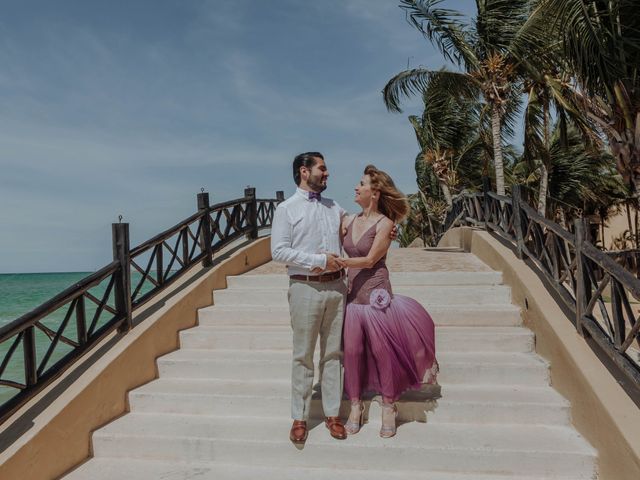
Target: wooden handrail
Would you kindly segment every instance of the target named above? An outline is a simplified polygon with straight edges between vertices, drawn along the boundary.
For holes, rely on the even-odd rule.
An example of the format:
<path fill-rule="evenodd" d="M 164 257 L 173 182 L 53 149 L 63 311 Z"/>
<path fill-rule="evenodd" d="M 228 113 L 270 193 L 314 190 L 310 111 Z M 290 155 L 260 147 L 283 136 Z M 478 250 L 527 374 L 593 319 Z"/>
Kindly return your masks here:
<path fill-rule="evenodd" d="M 206 269 L 211 266 L 213 254 L 245 235 L 250 240 L 256 238 L 259 230 L 271 227 L 276 205 L 285 199 L 283 192 L 276 192 L 276 197 L 271 199 L 255 199 L 255 189 L 247 188 L 243 197 L 209 206 L 207 193 L 199 193 L 197 212 L 134 248 L 129 248 L 128 223 L 112 224 L 114 261 L 71 286 L 34 309 L 0 328 L 0 349 L 5 350 L 0 362 L 0 385 L 16 389 L 16 393 L 0 406 L 0 423 L 5 421 L 9 416 L 83 356 L 105 336 L 117 328 L 122 333 L 126 333 L 133 327 L 132 312 L 164 290 L 200 261 Z M 23 369 L 24 381 L 2 378 L 20 345 L 24 354 Z M 48 336 L 51 341 L 43 358 L 38 360 L 35 342 L 36 329 Z M 56 327 L 41 323 L 47 316 L 62 312 L 63 321 Z M 56 347 L 62 342 L 73 349 L 54 361 Z M 72 339 L 64 331 L 70 325 L 75 325 L 78 339 Z M 151 250 L 145 269 L 136 263 L 140 257 Z M 134 287 L 131 283 L 131 268 L 140 273 L 141 277 Z M 97 305 L 91 319 L 87 317 L 85 304 Z M 94 294 L 89 291 L 107 282 L 103 292 Z M 108 305 L 112 296 L 115 307 Z"/>
<path fill-rule="evenodd" d="M 571 314 L 571 320 L 580 334 L 589 337 L 611 360 L 609 366 L 632 398 L 640 407 L 640 361 L 627 353 L 632 344 L 636 343 L 640 349 L 640 320 L 631 307 L 629 296 L 640 301 L 640 280 L 614 260 L 615 253 L 600 251 L 585 236 L 582 218 L 576 220 L 575 234 L 543 216 L 520 198 L 520 186 L 514 186 L 511 197 L 499 195 L 489 189 L 489 182 L 483 180 L 484 191 L 480 193 L 464 193 L 456 198 L 443 223 L 438 239 L 457 222 L 485 228 L 508 242 L 517 253 L 519 258 L 531 260 L 528 265 L 539 273 Z M 605 292 L 607 288 L 611 289 L 611 309 L 606 309 Z M 599 314 L 594 313 L 597 305 Z"/>

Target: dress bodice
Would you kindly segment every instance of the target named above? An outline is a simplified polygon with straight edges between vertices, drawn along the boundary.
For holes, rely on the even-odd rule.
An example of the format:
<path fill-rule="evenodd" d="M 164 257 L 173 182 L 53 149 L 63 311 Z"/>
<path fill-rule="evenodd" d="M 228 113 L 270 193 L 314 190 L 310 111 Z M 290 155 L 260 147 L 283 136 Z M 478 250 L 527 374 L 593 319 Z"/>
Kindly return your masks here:
<path fill-rule="evenodd" d="M 383 289 L 392 294 L 391 285 L 389 279 L 389 274 L 386 264 L 386 254 L 373 267 L 364 269 L 352 268 L 348 268 L 349 291 L 347 299 L 348 303 L 369 304 L 369 299 L 371 291 L 375 289 Z M 372 247 L 375 239 L 378 222 L 365 231 L 359 239 L 355 243 L 353 236 L 353 227 L 354 221 L 351 221 L 347 228 L 345 236 L 343 240 L 343 248 L 349 257 L 364 257 L 368 254 Z"/>

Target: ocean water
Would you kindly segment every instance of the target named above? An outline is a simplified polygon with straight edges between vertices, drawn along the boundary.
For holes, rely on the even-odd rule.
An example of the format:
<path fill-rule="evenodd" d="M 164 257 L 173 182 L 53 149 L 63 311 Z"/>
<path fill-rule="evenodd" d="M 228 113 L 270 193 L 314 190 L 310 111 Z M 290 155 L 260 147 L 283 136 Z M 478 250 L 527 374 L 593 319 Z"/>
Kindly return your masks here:
<path fill-rule="evenodd" d="M 90 274 L 86 272 L 60 273 L 0 274 L 0 327 L 18 318 Z M 22 348 L 20 344 L 12 355 L 10 360 L 0 378 L 4 380 L 24 382 L 24 364 Z M 38 358 L 43 358 L 51 342 L 49 338 L 38 330 L 36 336 L 36 349 L 38 353 Z M 45 323 L 50 329 L 59 326 L 66 312 L 64 307 L 46 319 Z M 0 404 L 19 392 L 14 388 L 0 385 Z M 12 338 L 0 344 L 0 362 L 2 362 L 13 343 Z M 53 361 L 70 351 L 70 347 L 63 344 L 56 348 L 55 353 L 51 359 Z"/>
<path fill-rule="evenodd" d="M 13 274 L 0 274 L 0 327 L 1 327 L 27 313 L 90 274 L 89 272 L 59 273 Z M 24 383 L 24 354 L 21 341 L 10 358 L 4 370 L 0 375 L 0 380 Z M 35 329 L 37 363 L 39 364 L 44 360 L 52 340 L 41 329 Z M 68 304 L 42 319 L 41 323 L 55 332 L 61 324 L 68 310 Z M 59 359 L 74 348 L 62 342 L 58 342 L 45 366 L 45 371 Z M 73 341 L 77 341 L 77 331 L 73 314 L 64 330 L 64 336 Z M 0 385 L 0 405 L 19 391 L 12 387 Z M 109 279 L 90 289 L 91 294 L 100 300 L 104 296 Z M 85 300 L 86 323 L 90 324 L 97 309 L 95 303 Z M 0 343 L 0 366 L 2 364 L 13 343 L 13 338 Z M 106 322 L 113 316 L 105 310 L 97 319 L 96 329 Z M 136 285 L 141 277 L 138 272 L 132 272 L 132 285 Z M 113 291 L 106 303 L 114 308 Z M 150 289 L 153 285 L 146 281 L 141 293 Z"/>
<path fill-rule="evenodd" d="M 70 273 L 40 273 L 18 274 L 0 274 L 0 326 L 5 324 L 17 318 L 43 303 L 73 284 L 91 274 L 87 272 Z"/>

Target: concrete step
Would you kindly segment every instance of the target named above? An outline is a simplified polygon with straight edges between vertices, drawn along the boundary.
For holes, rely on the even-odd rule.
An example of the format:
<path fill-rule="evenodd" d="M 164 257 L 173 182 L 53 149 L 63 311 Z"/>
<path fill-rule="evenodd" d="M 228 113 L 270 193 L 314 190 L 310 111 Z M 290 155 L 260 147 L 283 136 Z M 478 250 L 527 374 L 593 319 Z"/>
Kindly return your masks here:
<path fill-rule="evenodd" d="M 445 272 L 436 271 L 432 272 L 390 272 L 390 279 L 393 287 L 406 285 L 423 286 L 438 286 L 449 285 L 453 286 L 468 285 L 497 285 L 502 284 L 502 273 L 497 271 L 479 272 L 468 271 L 470 272 L 457 271 Z M 248 288 L 286 288 L 290 285 L 288 275 L 277 274 L 249 275 L 227 276 L 227 285 L 229 289 Z"/>
<path fill-rule="evenodd" d="M 517 326 L 523 324 L 519 308 L 514 305 L 508 304 L 492 305 L 488 304 L 475 306 L 457 305 L 448 306 L 440 305 L 429 305 L 428 310 L 437 326 L 476 326 L 480 327 L 501 326 Z M 216 305 L 203 308 L 198 311 L 199 324 L 204 325 L 290 325 L 289 309 L 287 305 L 271 306 Z"/>
<path fill-rule="evenodd" d="M 493 423 L 569 425 L 569 404 L 550 387 L 543 388 L 486 386 L 470 387 L 455 385 L 425 385 L 421 390 L 406 392 L 398 403 L 398 421 L 422 421 L 446 423 Z M 166 379 L 162 378 L 129 392 L 130 411 L 148 413 L 166 413 L 272 417 L 288 418 L 290 413 L 290 384 L 286 382 L 247 382 L 192 379 Z M 322 418 L 321 393 L 315 390 L 311 410 L 311 418 Z M 351 404 L 344 399 L 341 409 L 341 416 L 348 416 Z M 365 397 L 365 417 L 369 416 L 371 397 Z"/>
<path fill-rule="evenodd" d="M 285 350 L 227 350 L 181 349 L 158 359 L 158 368 L 161 377 L 174 378 L 209 378 L 251 380 L 256 379 L 277 379 L 284 380 L 290 378 L 291 360 L 291 353 Z M 441 352 L 437 354 L 441 367 L 439 381 L 443 383 L 464 383 L 472 385 L 487 384 L 545 386 L 549 381 L 548 365 L 534 354 L 517 353 L 474 352 L 470 350 L 463 352 Z"/>
<path fill-rule="evenodd" d="M 437 400 L 437 405 L 432 414 L 428 416 L 428 422 L 433 423 L 463 423 L 486 424 L 507 423 L 511 424 L 570 425 L 570 404 L 551 387 L 526 387 L 510 386 L 506 387 L 494 386 L 454 386 L 444 386 L 441 393 L 442 397 Z"/>
<path fill-rule="evenodd" d="M 155 461 L 134 459 L 96 458 L 80 467 L 66 476 L 64 480 L 111 480 L 115 479 L 138 480 L 254 480 L 258 479 L 269 480 L 334 480 L 338 477 L 350 480 L 405 480 L 416 472 L 402 470 L 386 471 L 373 470 L 366 468 L 351 469 L 315 468 L 280 466 L 266 467 L 244 463 L 235 465 L 214 462 L 192 463 Z M 429 471 L 421 471 L 422 478 L 433 480 L 540 480 L 540 477 L 469 473 L 452 473 Z M 565 477 L 554 476 L 545 478 L 555 480 L 580 480 L 586 478 L 577 476 Z M 396 465 L 401 469 L 403 465 Z"/>
<path fill-rule="evenodd" d="M 394 287 L 394 293 L 411 297 L 418 301 L 427 308 L 431 305 L 456 305 L 460 304 L 473 305 L 500 304 L 511 304 L 510 287 L 499 285 L 474 285 L 472 286 L 402 286 Z M 213 300 L 215 305 L 266 306 L 287 306 L 287 290 L 271 288 L 254 288 L 252 289 L 227 289 L 214 291 Z"/>
<path fill-rule="evenodd" d="M 415 298 L 427 308 L 438 327 L 436 332 L 437 356 L 441 369 L 437 385 L 424 385 L 420 390 L 405 392 L 398 403 L 398 435 L 391 439 L 379 438 L 381 409 L 379 396 L 365 396 L 365 424 L 360 433 L 340 442 L 330 437 L 322 423 L 321 390 L 316 383 L 311 407 L 310 436 L 304 447 L 295 447 L 288 439 L 290 416 L 291 332 L 287 299 L 288 278 L 283 274 L 228 277 L 228 289 L 213 291 L 215 305 L 198 311 L 199 326 L 180 333 L 181 349 L 157 359 L 159 378 L 127 394 L 131 412 L 93 433 L 94 458 L 64 478 L 75 480 L 137 479 L 190 480 L 250 480 L 334 479 L 338 476 L 358 480 L 425 478 L 432 480 L 593 480 L 596 476 L 596 453 L 570 425 L 570 405 L 549 386 L 549 365 L 533 352 L 534 334 L 521 327 L 520 309 L 510 303 L 510 289 L 503 285 L 500 271 L 435 271 L 456 268 L 487 270 L 475 257 L 461 253 L 428 252 L 431 272 L 391 273 L 395 293 Z M 426 253 L 417 250 L 395 260 L 409 270 L 420 270 Z M 340 414 L 346 419 L 351 405 L 344 399 Z"/>
<path fill-rule="evenodd" d="M 269 326 L 265 327 L 245 326 L 226 326 L 200 326 L 180 332 L 180 342 L 182 348 L 205 349 L 280 349 L 292 350 L 292 337 L 291 328 L 287 326 Z M 534 336 L 531 331 L 523 327 L 489 327 L 485 328 L 469 327 L 439 327 L 436 332 L 436 350 L 456 350 L 462 343 L 477 351 L 528 352 L 533 350 L 534 342 Z"/>
<path fill-rule="evenodd" d="M 363 428 L 360 433 L 340 442 L 330 437 L 322 424 L 312 428 L 304 449 L 298 450 L 288 439 L 290 421 L 250 417 L 129 413 L 93 434 L 93 446 L 96 457 L 134 458 L 200 462 L 217 461 L 278 467 L 286 465 L 305 467 L 327 467 L 328 458 L 332 466 L 348 469 L 366 465 L 373 470 L 393 471 L 401 464 L 406 471 L 436 471 L 516 474 L 524 470 L 532 475 L 577 475 L 587 478 L 594 473 L 595 451 L 571 428 L 530 425 L 465 425 L 445 424 L 424 425 L 416 422 L 401 425 L 394 439 L 381 439 L 376 428 Z"/>

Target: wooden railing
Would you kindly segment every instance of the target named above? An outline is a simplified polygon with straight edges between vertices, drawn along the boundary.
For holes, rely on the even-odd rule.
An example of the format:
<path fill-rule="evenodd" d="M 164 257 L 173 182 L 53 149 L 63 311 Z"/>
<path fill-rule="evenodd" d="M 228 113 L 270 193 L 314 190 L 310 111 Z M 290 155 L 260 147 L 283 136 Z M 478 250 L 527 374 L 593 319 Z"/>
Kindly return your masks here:
<path fill-rule="evenodd" d="M 636 249 L 629 249 L 627 250 L 606 251 L 606 254 L 613 259 L 620 265 L 627 270 L 635 274 L 636 278 L 640 278 L 640 250 Z"/>
<path fill-rule="evenodd" d="M 198 212 L 174 226 L 133 249 L 129 248 L 129 224 L 123 223 L 112 224 L 113 262 L 75 284 L 30 312 L 0 328 L 0 422 L 4 422 L 13 413 L 71 366 L 107 335 L 115 330 L 126 334 L 133 326 L 133 310 L 150 300 L 197 263 L 210 268 L 215 253 L 232 242 L 245 236 L 249 239 L 257 239 L 259 230 L 271 227 L 276 205 L 284 199 L 284 192 L 277 192 L 275 199 L 256 199 L 255 188 L 246 188 L 242 198 L 210 206 L 207 192 L 198 193 Z"/>
<path fill-rule="evenodd" d="M 575 220 L 570 231 L 538 214 L 522 197 L 520 186 L 512 186 L 512 196 L 500 196 L 486 188 L 482 193 L 465 193 L 457 197 L 452 208 L 443 225 L 443 233 L 456 224 L 480 226 L 498 236 L 504 241 L 541 276 L 569 317 L 579 334 L 584 337 L 636 403 L 640 404 L 640 281 L 613 258 L 590 243 L 585 233 L 585 225 L 582 219 Z"/>

